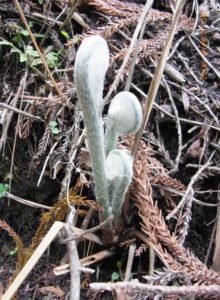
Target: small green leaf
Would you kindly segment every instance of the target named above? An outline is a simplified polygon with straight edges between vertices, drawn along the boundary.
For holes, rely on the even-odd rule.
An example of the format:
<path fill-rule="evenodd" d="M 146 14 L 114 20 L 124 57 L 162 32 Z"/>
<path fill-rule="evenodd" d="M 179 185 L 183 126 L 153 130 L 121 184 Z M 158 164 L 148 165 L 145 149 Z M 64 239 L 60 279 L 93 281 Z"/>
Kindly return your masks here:
<path fill-rule="evenodd" d="M 117 272 L 113 272 L 111 276 L 112 281 L 115 281 L 119 279 L 119 274 Z"/>
<path fill-rule="evenodd" d="M 59 129 L 56 127 L 52 127 L 54 128 L 51 128 L 52 133 L 55 135 L 59 133 Z"/>
<path fill-rule="evenodd" d="M 0 183 L 0 198 L 2 198 L 9 188 L 9 185 L 7 184 Z"/>
<path fill-rule="evenodd" d="M 37 51 L 32 48 L 34 47 L 30 46 L 27 46 L 26 51 L 27 54 L 34 57 L 39 57 L 39 55 Z"/>
<path fill-rule="evenodd" d="M 34 22 L 33 21 L 29 21 L 29 23 L 28 23 L 30 28 L 32 28 L 34 26 Z"/>
<path fill-rule="evenodd" d="M 33 60 L 31 64 L 32 66 L 36 66 L 42 64 L 42 60 L 39 58 L 37 58 Z"/>
<path fill-rule="evenodd" d="M 6 192 L 9 188 L 9 185 L 8 184 L 4 184 L 4 189 Z"/>
<path fill-rule="evenodd" d="M 57 67 L 59 64 L 58 60 L 59 52 L 49 52 L 48 54 L 47 52 L 46 58 L 48 65 L 48 66 L 54 68 L 52 67 Z"/>
<path fill-rule="evenodd" d="M 21 29 L 20 33 L 24 36 L 29 36 L 29 32 L 27 30 Z"/>
<path fill-rule="evenodd" d="M 16 255 L 18 251 L 17 246 L 15 249 L 10 251 L 9 254 L 11 256 L 12 256 Z"/>
<path fill-rule="evenodd" d="M 65 31 L 61 31 L 61 33 L 67 40 L 71 38 L 70 37 L 69 34 Z"/>
<path fill-rule="evenodd" d="M 13 47 L 13 44 L 12 43 L 7 41 L 8 40 L 1 40 L 0 43 L 0 45 L 7 45 Z"/>
<path fill-rule="evenodd" d="M 56 56 L 58 56 L 56 52 L 49 52 L 48 54 L 47 52 L 46 58 L 49 60 L 53 61 L 57 60 L 58 57 Z"/>
<path fill-rule="evenodd" d="M 20 62 L 24 62 L 28 60 L 28 54 L 26 53 L 20 53 Z"/>
<path fill-rule="evenodd" d="M 117 261 L 117 268 L 120 270 L 122 267 L 122 262 L 121 261 Z"/>
<path fill-rule="evenodd" d="M 56 121 L 50 121 L 50 127 L 56 127 L 58 124 Z"/>
<path fill-rule="evenodd" d="M 18 47 L 22 48 L 22 46 L 23 46 L 21 37 L 18 35 L 17 35 L 11 40 L 16 44 L 17 44 Z"/>
<path fill-rule="evenodd" d="M 33 34 L 35 38 L 36 37 L 39 38 L 37 37 L 41 38 L 45 35 L 42 34 L 36 33 Z"/>

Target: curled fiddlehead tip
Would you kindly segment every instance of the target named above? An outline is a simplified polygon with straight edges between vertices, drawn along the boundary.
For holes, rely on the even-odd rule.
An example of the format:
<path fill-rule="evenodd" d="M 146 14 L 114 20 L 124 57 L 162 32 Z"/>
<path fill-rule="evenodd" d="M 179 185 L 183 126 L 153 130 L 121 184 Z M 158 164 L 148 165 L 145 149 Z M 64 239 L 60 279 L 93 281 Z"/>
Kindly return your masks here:
<path fill-rule="evenodd" d="M 119 133 L 119 134 L 123 134 L 136 133 L 140 127 L 142 119 L 142 111 L 141 106 L 137 98 L 133 93 L 124 91 L 119 93 L 114 97 L 112 101 L 109 109 L 108 116 L 110 123 L 109 125 L 114 127 L 115 131 Z"/>
<path fill-rule="evenodd" d="M 113 149 L 109 154 L 106 161 L 106 171 L 108 179 L 111 180 L 118 176 L 121 177 L 126 176 L 128 179 L 128 181 L 131 181 L 132 175 L 132 170 L 133 158 L 129 153 L 127 150 L 117 149 Z"/>
<path fill-rule="evenodd" d="M 117 149 L 113 149 L 109 154 L 107 158 L 106 165 L 106 169 L 107 177 L 109 181 L 109 186 L 110 202 L 112 206 L 112 212 L 115 220 L 120 216 L 125 195 L 131 182 L 133 173 L 132 164 L 133 166 L 133 159 L 131 155 L 125 150 Z"/>
<path fill-rule="evenodd" d="M 89 97 L 84 97 L 85 93 L 90 96 L 90 100 L 95 102 L 95 104 L 99 106 L 101 101 L 105 76 L 109 63 L 109 51 L 108 46 L 106 42 L 102 37 L 98 36 L 93 36 L 84 39 L 79 48 L 76 56 L 74 70 L 74 75 L 77 93 L 82 103 L 82 98 L 84 99 Z"/>
<path fill-rule="evenodd" d="M 129 92 L 124 91 L 117 94 L 113 99 L 109 108 L 106 127 L 105 140 L 105 151 L 107 156 L 115 147 L 116 149 L 117 139 L 120 134 L 131 134 L 129 133 L 135 134 L 140 127 L 142 120 L 142 111 L 141 106 L 136 96 Z"/>

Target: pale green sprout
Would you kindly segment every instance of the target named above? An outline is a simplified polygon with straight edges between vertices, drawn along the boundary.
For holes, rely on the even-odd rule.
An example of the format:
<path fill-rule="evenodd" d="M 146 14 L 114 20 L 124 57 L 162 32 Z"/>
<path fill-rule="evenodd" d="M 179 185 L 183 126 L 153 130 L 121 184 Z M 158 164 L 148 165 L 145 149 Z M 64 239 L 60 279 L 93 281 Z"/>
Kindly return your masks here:
<path fill-rule="evenodd" d="M 80 104 L 85 125 L 94 178 L 97 202 L 104 208 L 100 213 L 100 221 L 103 221 L 112 214 L 116 223 L 119 220 L 126 191 L 127 191 L 132 178 L 133 170 L 132 172 L 133 159 L 129 153 L 125 150 L 116 149 L 118 136 L 132 133 L 136 133 L 140 126 L 142 118 L 142 114 L 141 107 L 135 95 L 129 92 L 122 92 L 115 96 L 110 106 L 107 121 L 105 140 L 104 137 L 104 132 L 101 115 L 102 98 L 105 76 L 109 63 L 109 52 L 107 44 L 105 40 L 98 36 L 93 36 L 85 39 L 82 43 L 77 53 L 75 63 L 74 74 L 77 94 Z"/>

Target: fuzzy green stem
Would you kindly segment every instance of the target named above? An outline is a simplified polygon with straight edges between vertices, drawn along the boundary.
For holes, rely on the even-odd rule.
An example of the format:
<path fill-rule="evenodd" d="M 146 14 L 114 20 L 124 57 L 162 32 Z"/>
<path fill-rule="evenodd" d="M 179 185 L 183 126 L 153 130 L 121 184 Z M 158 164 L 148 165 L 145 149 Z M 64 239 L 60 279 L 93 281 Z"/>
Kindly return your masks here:
<path fill-rule="evenodd" d="M 97 35 L 84 40 L 77 53 L 74 72 L 77 95 L 79 99 L 83 115 L 83 119 L 85 124 L 93 172 L 97 199 L 97 203 L 102 206 L 103 210 L 100 213 L 100 221 L 103 222 L 110 214 L 109 207 L 110 209 L 107 181 L 105 170 L 104 136 L 103 128 L 99 110 L 101 101 L 105 75 L 108 67 L 109 59 L 109 53 L 106 41 Z"/>
<path fill-rule="evenodd" d="M 106 125 L 105 140 L 105 152 L 107 156 L 112 150 L 116 148 L 118 137 L 118 133 L 115 129 L 114 122 L 108 117 Z"/>

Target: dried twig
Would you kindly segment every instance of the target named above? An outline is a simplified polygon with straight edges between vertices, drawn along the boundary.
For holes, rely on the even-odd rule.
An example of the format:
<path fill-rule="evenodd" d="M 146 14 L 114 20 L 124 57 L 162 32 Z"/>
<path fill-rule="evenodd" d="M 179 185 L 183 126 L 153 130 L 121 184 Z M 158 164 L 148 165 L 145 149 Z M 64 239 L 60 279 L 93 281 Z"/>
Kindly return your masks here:
<path fill-rule="evenodd" d="M 143 10 L 141 17 L 140 17 L 134 33 L 128 50 L 126 55 L 120 68 L 114 81 L 105 98 L 105 99 L 104 103 L 106 104 L 110 98 L 113 92 L 116 88 L 120 81 L 120 79 L 128 62 L 131 55 L 134 50 L 135 45 L 138 37 L 138 35 L 142 27 L 143 21 L 144 23 L 145 18 L 148 13 L 152 1 L 150 2 L 147 1 Z"/>
<path fill-rule="evenodd" d="M 0 153 L 6 140 L 7 134 L 12 118 L 14 114 L 14 111 L 10 111 L 7 117 L 7 120 L 5 125 L 4 125 L 0 141 Z M 26 72 L 21 80 L 19 87 L 15 96 L 14 95 L 14 99 L 12 101 L 13 104 L 11 105 L 14 107 L 16 106 L 19 98 L 23 90 L 25 82 L 26 74 Z"/>
<path fill-rule="evenodd" d="M 36 249 L 31 257 L 17 276 L 8 289 L 2 297 L 1 300 L 10 300 L 16 292 L 22 283 L 26 278 L 29 274 L 40 258 L 57 235 L 63 226 L 63 223 L 59 222 L 55 222 L 50 229 L 44 238 Z"/>
<path fill-rule="evenodd" d="M 111 257 L 115 255 L 115 253 L 112 249 L 112 251 L 108 250 L 104 250 L 99 252 L 83 258 L 79 260 L 81 261 L 80 262 L 81 266 L 88 266 L 92 264 L 96 263 L 105 259 Z M 59 276 L 70 272 L 69 265 L 70 264 L 67 264 L 54 268 L 54 274 L 57 276 Z"/>
<path fill-rule="evenodd" d="M 187 200 L 189 195 L 193 190 L 192 188 L 195 183 L 204 170 L 208 167 L 213 157 L 215 152 L 212 153 L 212 154 L 205 165 L 201 166 L 194 176 L 191 178 L 190 183 L 189 183 L 185 193 L 181 200 L 176 207 L 166 218 L 168 220 L 169 220 L 173 217 L 174 217 L 177 212 L 178 211 L 179 211 L 184 204 L 186 200 Z"/>
<path fill-rule="evenodd" d="M 220 80 L 220 74 L 216 68 L 214 67 L 204 55 L 196 45 L 190 36 L 188 34 L 188 38 L 193 47 L 194 47 L 203 60 L 209 67 L 209 68 L 213 70 L 214 74 L 215 73 L 219 80 Z"/>
<path fill-rule="evenodd" d="M 153 108 L 157 110 L 159 110 L 172 119 L 175 119 L 175 116 L 170 113 L 162 108 L 162 107 L 155 102 L 153 104 Z M 204 126 L 204 123 L 197 121 L 181 118 L 179 118 L 180 122 L 182 122 L 195 125 L 202 126 L 200 127 Z M 135 84 L 131 83 L 132 88 L 134 88 L 138 93 L 146 98 L 147 96 L 147 94 L 145 93 L 136 86 Z M 220 127 L 211 125 L 210 128 L 211 128 L 219 132 L 220 132 Z M 172 85 L 178 86 L 180 88 L 182 87 L 173 82 L 168 82 Z"/>
<path fill-rule="evenodd" d="M 146 25 L 148 20 L 147 21 L 147 17 L 149 13 L 149 11 L 153 4 L 153 1 L 151 0 L 150 1 L 148 0 L 145 5 L 146 7 L 146 11 L 144 17 L 143 22 L 141 25 L 139 37 L 138 37 L 136 46 L 133 54 L 132 61 L 130 66 L 128 75 L 127 80 L 125 86 L 125 91 L 128 91 L 130 88 L 130 86 L 134 70 L 136 62 L 136 61 L 138 54 L 140 44 L 143 38 L 143 37 L 145 30 Z"/>
<path fill-rule="evenodd" d="M 129 281 L 132 267 L 135 253 L 136 247 L 136 246 L 137 245 L 133 244 L 129 246 L 128 258 L 127 262 L 125 275 L 124 280 L 125 281 Z"/>
<path fill-rule="evenodd" d="M 24 199 L 23 199 L 12 194 L 8 192 L 5 192 L 4 197 L 6 197 L 11 199 L 28 206 L 41 209 L 49 209 L 52 207 L 44 205 L 34 202 Z"/>
<path fill-rule="evenodd" d="M 70 299 L 79 300 L 80 298 L 80 269 L 79 271 L 80 264 L 78 252 L 76 242 L 74 241 L 69 240 L 67 243 L 68 254 L 70 269 L 70 277 L 71 275 L 70 284 Z M 69 210 L 66 217 L 67 229 L 68 238 L 70 238 L 72 234 L 71 227 L 75 225 L 75 215 L 76 211 L 74 207 L 73 206 L 69 206 Z"/>
<path fill-rule="evenodd" d="M 147 99 L 146 98 L 145 104 L 143 121 L 140 129 L 135 139 L 132 151 L 132 153 L 135 157 L 138 147 L 138 145 L 149 118 L 153 105 L 159 86 L 160 82 L 166 63 L 166 62 L 170 49 L 173 39 L 175 33 L 175 29 L 177 25 L 178 19 L 180 15 L 185 2 L 186 1 L 178 1 L 176 6 L 176 10 L 171 28 L 167 42 L 165 46 L 161 55 L 161 58 L 155 72 L 155 74 L 150 86 Z"/>
<path fill-rule="evenodd" d="M 60 30 L 62 30 L 70 20 L 72 17 L 76 8 L 79 3 L 79 0 L 75 0 L 73 4 L 72 5 L 72 6 L 69 11 L 65 19 L 60 27 Z"/>
<path fill-rule="evenodd" d="M 31 118 L 35 119 L 39 121 L 44 122 L 44 121 L 41 117 L 37 116 L 35 116 L 27 112 L 21 110 L 17 108 L 12 106 L 5 103 L 0 103 L 0 107 L 2 107 L 15 112 L 21 115 Z"/>

